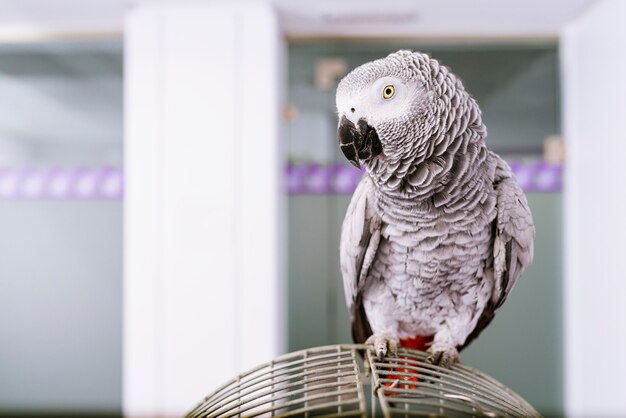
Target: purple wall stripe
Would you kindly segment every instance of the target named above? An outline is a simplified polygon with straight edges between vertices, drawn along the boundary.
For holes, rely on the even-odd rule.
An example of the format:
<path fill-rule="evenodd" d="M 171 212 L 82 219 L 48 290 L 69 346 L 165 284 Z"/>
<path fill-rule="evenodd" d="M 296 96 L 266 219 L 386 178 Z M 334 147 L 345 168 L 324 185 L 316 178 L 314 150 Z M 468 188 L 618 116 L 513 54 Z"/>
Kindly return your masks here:
<path fill-rule="evenodd" d="M 0 169 L 0 200 L 117 200 L 123 198 L 124 191 L 123 170 L 109 167 L 97 169 L 80 168 L 68 169 Z M 303 165 L 288 165 L 286 169 L 288 185 L 288 193 L 292 195 L 352 194 L 363 172 L 347 164 L 326 165 L 307 164 Z M 521 161 L 513 161 L 510 165 L 525 192 L 560 192 L 562 187 L 562 166 L 550 165 L 540 161 L 525 162 Z"/>
<path fill-rule="evenodd" d="M 92 169 L 84 168 L 62 169 L 34 169 L 30 168 L 18 169 L 0 169 L 0 200 L 41 200 L 45 199 L 56 200 L 70 199 L 87 200 L 115 200 L 123 197 L 123 172 L 116 168 L 108 168 Z"/>
<path fill-rule="evenodd" d="M 289 194 L 297 195 L 334 194 L 352 194 L 365 170 L 359 170 L 347 164 L 330 165 L 326 166 L 313 164 L 306 165 L 289 165 L 287 169 L 288 187 Z M 541 161 L 526 162 L 522 161 L 508 162 L 525 192 L 560 192 L 562 187 L 562 166 L 547 164 Z"/>

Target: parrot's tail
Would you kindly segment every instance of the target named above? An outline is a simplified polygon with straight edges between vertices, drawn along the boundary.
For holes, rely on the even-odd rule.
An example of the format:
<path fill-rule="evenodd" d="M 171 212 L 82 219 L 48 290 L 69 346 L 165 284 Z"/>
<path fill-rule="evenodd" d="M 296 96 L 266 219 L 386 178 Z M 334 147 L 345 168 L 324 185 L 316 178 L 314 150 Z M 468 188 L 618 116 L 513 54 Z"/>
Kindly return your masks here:
<path fill-rule="evenodd" d="M 417 336 L 412 338 L 404 339 L 400 339 L 400 346 L 405 348 L 418 350 L 422 351 L 426 351 L 431 344 L 433 340 L 433 335 L 429 336 Z"/>
<path fill-rule="evenodd" d="M 392 369 L 392 373 L 387 377 L 395 381 L 392 383 L 385 383 L 386 386 L 390 387 L 397 387 L 405 389 L 414 389 L 417 387 L 413 384 L 409 384 L 408 382 L 419 382 L 419 375 L 418 371 L 408 367 L 411 366 L 407 363 L 400 362 L 397 366 Z M 418 336 L 408 339 L 400 339 L 400 347 L 422 351 L 426 351 L 433 341 L 433 336 Z M 404 358 L 401 354 L 399 358 Z M 391 392 L 387 395 L 393 395 Z"/>

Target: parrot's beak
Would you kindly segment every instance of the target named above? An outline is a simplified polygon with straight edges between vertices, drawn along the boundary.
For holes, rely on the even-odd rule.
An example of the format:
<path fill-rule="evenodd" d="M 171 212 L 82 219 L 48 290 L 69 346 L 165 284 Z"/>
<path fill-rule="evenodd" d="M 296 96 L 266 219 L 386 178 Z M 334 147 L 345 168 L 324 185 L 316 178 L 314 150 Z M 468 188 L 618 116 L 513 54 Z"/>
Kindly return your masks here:
<path fill-rule="evenodd" d="M 382 151 L 382 145 L 374 128 L 367 124 L 366 120 L 359 119 L 356 126 L 344 116 L 340 120 L 338 131 L 338 141 L 341 149 L 346 157 L 355 167 L 360 168 L 361 162 L 366 162 L 379 155 Z"/>

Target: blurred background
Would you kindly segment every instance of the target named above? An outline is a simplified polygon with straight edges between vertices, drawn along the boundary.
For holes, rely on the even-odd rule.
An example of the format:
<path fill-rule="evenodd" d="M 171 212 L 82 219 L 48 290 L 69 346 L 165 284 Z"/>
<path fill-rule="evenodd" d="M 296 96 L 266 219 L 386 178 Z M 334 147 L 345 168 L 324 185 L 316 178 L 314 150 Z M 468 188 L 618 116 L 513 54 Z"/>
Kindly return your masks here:
<path fill-rule="evenodd" d="M 480 104 L 488 130 L 487 145 L 509 162 L 528 197 L 536 224 L 535 259 L 490 327 L 461 355 L 464 362 L 489 374 L 519 393 L 545 416 L 625 416 L 626 407 L 621 388 L 626 362 L 617 354 L 626 348 L 625 306 L 626 276 L 620 266 L 626 222 L 625 172 L 626 138 L 619 124 L 626 116 L 626 27 L 626 4 L 618 0 L 500 1 L 378 1 L 354 2 L 240 1 L 0 0 L 0 416 L 180 416 L 210 391 L 242 371 L 284 353 L 314 346 L 352 342 L 339 269 L 338 250 L 341 221 L 361 172 L 348 164 L 336 145 L 335 91 L 338 81 L 354 67 L 403 48 L 427 52 L 453 70 Z"/>

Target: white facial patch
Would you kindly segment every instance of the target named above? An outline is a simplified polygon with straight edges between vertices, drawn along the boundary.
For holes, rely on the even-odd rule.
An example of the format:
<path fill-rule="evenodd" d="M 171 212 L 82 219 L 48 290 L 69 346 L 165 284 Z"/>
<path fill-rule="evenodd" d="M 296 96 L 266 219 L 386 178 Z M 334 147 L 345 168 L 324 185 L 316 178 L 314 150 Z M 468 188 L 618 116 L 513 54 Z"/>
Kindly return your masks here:
<path fill-rule="evenodd" d="M 345 116 L 351 121 L 356 124 L 359 119 L 365 119 L 370 125 L 374 126 L 383 121 L 390 119 L 396 118 L 405 114 L 410 110 L 411 104 L 415 99 L 418 90 L 416 85 L 406 83 L 395 77 L 387 76 L 376 80 L 361 91 L 350 94 L 337 95 L 337 108 L 340 116 Z"/>
<path fill-rule="evenodd" d="M 411 104 L 415 97 L 416 89 L 412 86 L 406 84 L 394 77 L 382 77 L 374 82 L 369 90 L 368 104 L 371 111 L 368 116 L 371 124 L 375 124 L 381 121 L 397 117 L 405 114 L 409 111 Z M 391 88 L 394 94 L 390 97 L 386 99 L 386 93 L 388 93 Z"/>

